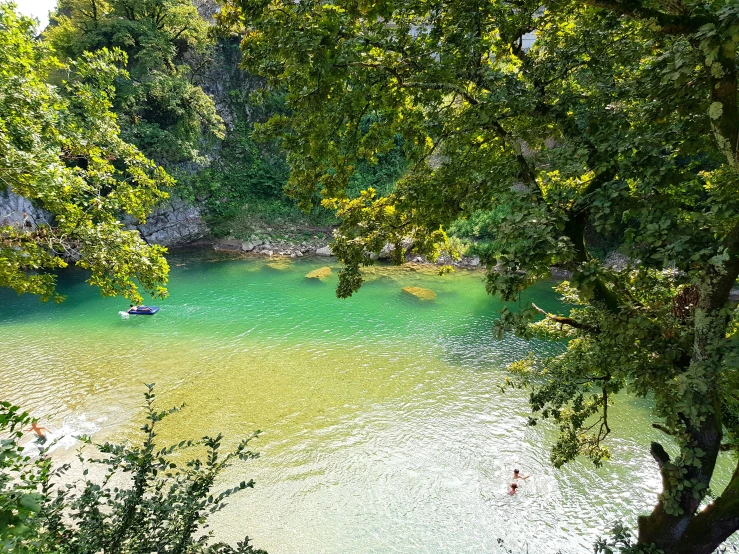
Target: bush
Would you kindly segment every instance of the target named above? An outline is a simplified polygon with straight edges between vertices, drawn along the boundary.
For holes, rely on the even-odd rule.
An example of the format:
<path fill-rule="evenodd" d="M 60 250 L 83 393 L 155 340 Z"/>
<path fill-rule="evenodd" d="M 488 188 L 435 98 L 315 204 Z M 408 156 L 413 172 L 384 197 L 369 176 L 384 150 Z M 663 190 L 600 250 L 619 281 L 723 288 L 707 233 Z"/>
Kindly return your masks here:
<path fill-rule="evenodd" d="M 234 548 L 222 543 L 207 545 L 212 535 L 203 528 L 209 515 L 223 508 L 228 497 L 243 489 L 253 487 L 254 481 L 244 481 L 217 494 L 211 493 L 216 477 L 235 460 L 247 461 L 259 455 L 247 449 L 248 444 L 259 432 L 243 440 L 232 450 L 225 454 L 221 452 L 222 435 L 161 447 L 156 444 L 156 425 L 181 407 L 157 412 L 153 385 L 147 385 L 144 408 L 147 422 L 141 427 L 143 439 L 139 445 L 105 443 L 96 445 L 87 437 L 81 438 L 85 444 L 94 446 L 99 455 L 92 457 L 79 454 L 82 464 L 99 464 L 105 469 L 100 479 L 89 478 L 87 468 L 77 486 L 61 482 L 70 465 L 55 468 L 44 450 L 39 458 L 32 459 L 24 455 L 18 442 L 22 435 L 21 428 L 32 420 L 29 416 L 8 403 L 0 403 L 0 432 L 8 437 L 0 443 L 0 550 L 6 552 L 78 554 L 85 553 L 120 554 L 158 553 L 217 554 L 267 554 L 251 547 L 248 536 Z M 176 461 L 182 452 L 193 447 L 205 448 L 205 458 L 194 457 L 181 464 Z"/>

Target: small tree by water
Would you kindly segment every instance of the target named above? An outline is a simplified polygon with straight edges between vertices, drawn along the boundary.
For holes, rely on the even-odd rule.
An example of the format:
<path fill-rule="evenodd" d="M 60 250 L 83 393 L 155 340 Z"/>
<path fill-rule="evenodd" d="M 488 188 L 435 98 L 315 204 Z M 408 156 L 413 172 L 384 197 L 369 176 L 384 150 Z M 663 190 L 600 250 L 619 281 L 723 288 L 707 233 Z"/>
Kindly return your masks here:
<path fill-rule="evenodd" d="M 207 554 L 267 554 L 251 546 L 248 536 L 234 547 L 223 543 L 209 544 L 213 535 L 205 529 L 208 516 L 224 507 L 229 496 L 255 485 L 253 480 L 243 481 L 218 493 L 213 493 L 216 477 L 235 461 L 249 461 L 259 456 L 247 448 L 258 432 L 240 441 L 236 447 L 223 453 L 221 435 L 186 441 L 163 447 L 157 443 L 157 426 L 163 419 L 180 410 L 182 406 L 160 411 L 156 409 L 153 385 L 148 385 L 144 404 L 145 422 L 141 429 L 141 443 L 95 443 L 88 437 L 82 437 L 83 443 L 95 448 L 96 455 L 78 454 L 82 466 L 99 465 L 103 470 L 96 479 L 84 469 L 82 479 L 75 480 L 68 478 L 69 464 L 57 467 L 44 451 L 37 459 L 26 455 L 19 443 L 23 427 L 32 421 L 28 414 L 6 402 L 0 403 L 0 433 L 6 436 L 0 443 L 0 551 L 18 553 L 93 553 L 116 554 L 152 553 Z M 188 449 L 205 450 L 205 455 L 180 461 Z"/>

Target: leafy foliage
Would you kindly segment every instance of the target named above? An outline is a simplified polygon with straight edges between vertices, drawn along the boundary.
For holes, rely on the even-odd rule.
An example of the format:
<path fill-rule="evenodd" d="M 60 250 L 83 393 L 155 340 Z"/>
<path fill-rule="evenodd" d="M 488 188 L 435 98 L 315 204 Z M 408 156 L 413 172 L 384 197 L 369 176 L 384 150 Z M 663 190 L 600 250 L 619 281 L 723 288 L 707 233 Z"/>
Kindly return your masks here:
<path fill-rule="evenodd" d="M 33 534 L 34 519 L 39 511 L 43 497 L 38 491 L 39 485 L 47 478 L 50 467 L 46 460 L 32 461 L 30 457 L 24 454 L 22 447 L 17 443 L 23 434 L 23 427 L 31 423 L 32 419 L 28 414 L 7 402 L 0 402 L 0 432 L 8 438 L 0 438 L 0 551 L 9 550 L 20 542 Z"/>
<path fill-rule="evenodd" d="M 72 261 L 91 272 L 90 283 L 99 286 L 104 295 L 121 294 L 136 302 L 141 300 L 139 287 L 153 295 L 164 296 L 168 270 L 163 248 L 145 244 L 136 231 L 125 231 L 119 219 L 126 215 L 143 222 L 156 203 L 167 196 L 163 189 L 174 184 L 171 178 L 133 146 L 122 139 L 115 115 L 111 111 L 115 79 L 126 74 L 118 66 L 127 60 L 120 50 L 101 50 L 95 54 L 85 54 L 70 64 L 61 63 L 50 48 L 34 40 L 33 22 L 14 13 L 12 4 L 0 3 L 0 185 L 27 199 L 50 214 L 50 221 L 27 221 L 0 227 L 0 286 L 10 287 L 19 292 L 37 294 L 43 299 L 61 299 L 55 292 L 55 271 Z M 51 75 L 64 75 L 57 87 L 50 84 Z"/>
<path fill-rule="evenodd" d="M 215 40 L 212 29 L 200 16 L 190 0 L 60 0 L 56 13 L 52 17 L 52 25 L 45 31 L 45 38 L 61 54 L 70 59 L 77 59 L 85 52 L 116 48 L 126 53 L 128 58 L 127 74 L 117 76 L 114 111 L 118 114 L 124 139 L 135 144 L 149 156 L 169 164 L 186 161 L 204 162 L 199 152 L 202 142 L 210 138 L 223 139 L 225 128 L 212 100 L 196 83 L 198 69 L 208 62 Z"/>
<path fill-rule="evenodd" d="M 572 278 L 559 289 L 572 308 L 568 315 L 550 314 L 532 305 L 515 313 L 504 309 L 496 329 L 565 340 L 568 349 L 557 358 L 522 360 L 512 367 L 520 384 L 531 387 L 534 416 L 554 419 L 561 431 L 551 458 L 557 466 L 583 453 L 598 465 L 608 458 L 608 406 L 623 387 L 655 399 L 655 426 L 675 440 L 679 453 L 672 458 L 658 442 L 650 448 L 663 476 L 663 490 L 651 516 L 640 518 L 638 547 L 653 543 L 666 552 L 710 552 L 739 527 L 739 470 L 725 491 L 707 509 L 700 509 L 720 450 L 733 447 L 737 431 L 735 312 L 728 303 L 730 290 L 739 272 L 739 107 L 737 103 L 737 51 L 739 20 L 735 3 L 662 0 L 459 1 L 231 0 L 221 19 L 242 33 L 245 67 L 287 91 L 288 114 L 274 116 L 262 131 L 283 141 L 291 169 L 288 191 L 308 207 L 318 191 L 343 219 L 333 249 L 345 265 L 337 293 L 345 297 L 361 287 L 360 267 L 373 262 L 372 252 L 401 237 L 413 237 L 417 251 L 435 256 L 445 244 L 444 228 L 456 221 L 486 239 L 480 254 L 489 269 L 487 291 L 515 302 L 523 289 L 547 275 L 552 264 L 571 270 Z M 347 192 L 361 161 L 391 152 L 399 136 L 410 168 L 388 195 L 369 189 L 356 198 Z M 622 270 L 605 266 L 591 253 L 587 229 L 619 243 L 630 262 Z M 534 32 L 536 39 L 528 49 L 524 40 Z M 360 127 L 373 115 L 365 133 Z"/>
<path fill-rule="evenodd" d="M 216 554 L 265 554 L 251 546 L 248 537 L 234 548 L 222 543 L 208 545 L 211 533 L 201 533 L 207 516 L 223 508 L 229 496 L 254 485 L 253 481 L 244 481 L 217 494 L 211 493 L 217 476 L 236 460 L 247 461 L 258 456 L 247 448 L 259 432 L 243 440 L 231 451 L 223 455 L 221 446 L 222 436 L 206 437 L 199 441 L 184 441 L 168 447 L 159 447 L 156 442 L 156 429 L 159 422 L 181 408 L 157 411 L 153 385 L 148 385 L 144 407 L 147 421 L 141 428 L 143 439 L 140 445 L 106 443 L 97 445 L 83 436 L 83 442 L 96 448 L 97 455 L 89 457 L 79 454 L 80 462 L 87 466 L 102 466 L 102 479 L 94 480 L 88 477 L 89 467 L 84 472 L 84 479 L 75 485 L 62 486 L 61 479 L 70 466 L 53 469 L 51 460 L 43 454 L 35 460 L 23 455 L 17 440 L 22 436 L 19 428 L 30 421 L 29 415 L 6 403 L 0 404 L 0 431 L 10 433 L 10 438 L 2 442 L 0 485 L 0 544 L 6 551 L 36 553 L 48 552 L 63 553 L 98 552 L 108 554 L 121 553 L 160 552 Z M 206 457 L 180 461 L 185 451 L 194 448 L 203 449 Z"/>

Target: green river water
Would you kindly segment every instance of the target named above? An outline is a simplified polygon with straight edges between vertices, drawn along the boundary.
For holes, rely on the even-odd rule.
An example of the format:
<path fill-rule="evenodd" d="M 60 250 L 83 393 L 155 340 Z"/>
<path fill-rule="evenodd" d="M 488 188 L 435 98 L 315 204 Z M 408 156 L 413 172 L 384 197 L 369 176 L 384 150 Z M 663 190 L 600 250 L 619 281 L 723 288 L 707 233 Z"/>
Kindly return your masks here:
<path fill-rule="evenodd" d="M 485 294 L 481 272 L 459 272 L 442 277 L 422 272 L 380 269 L 353 299 L 335 299 L 336 272 L 325 282 L 306 281 L 304 275 L 327 261 L 303 258 L 285 267 L 270 267 L 267 260 L 231 259 L 199 253 L 173 253 L 170 295 L 157 315 L 122 317 L 118 312 L 128 306 L 122 299 L 102 299 L 75 271 L 62 276 L 60 286 L 68 301 L 52 306 L 6 291 L 0 292 L 0 385 L 1 397 L 23 406 L 61 438 L 53 455 L 63 459 L 74 455 L 76 434 L 91 433 L 96 440 L 132 438 L 140 421 L 143 383 L 156 382 L 161 407 L 185 401 L 187 409 L 163 422 L 160 436 L 165 442 L 223 432 L 230 443 L 258 428 L 264 432 L 253 445 L 262 457 L 228 469 L 223 484 L 254 478 L 257 486 L 240 494 L 210 522 L 217 539 L 234 542 L 247 534 L 270 554 L 409 553 L 498 553 L 498 538 L 515 551 L 536 553 L 592 551 L 592 542 L 620 518 L 631 524 L 654 503 L 660 479 L 648 452 L 649 441 L 662 438 L 651 427 L 648 401 L 619 398 L 613 410 L 612 460 L 596 471 L 588 462 L 577 462 L 557 471 L 547 461 L 554 432 L 552 425 L 527 426 L 527 392 L 501 389 L 506 364 L 531 352 L 545 353 L 561 346 L 515 339 L 495 340 L 490 330 L 501 304 Z M 528 292 L 539 305 L 555 311 L 558 300 L 548 284 Z M 532 476 L 512 498 L 505 493 L 514 466 Z M 430 287 L 439 297 L 425 303 L 400 292 L 407 285 Z M 730 476 L 730 460 L 723 459 L 712 487 L 721 491 Z"/>

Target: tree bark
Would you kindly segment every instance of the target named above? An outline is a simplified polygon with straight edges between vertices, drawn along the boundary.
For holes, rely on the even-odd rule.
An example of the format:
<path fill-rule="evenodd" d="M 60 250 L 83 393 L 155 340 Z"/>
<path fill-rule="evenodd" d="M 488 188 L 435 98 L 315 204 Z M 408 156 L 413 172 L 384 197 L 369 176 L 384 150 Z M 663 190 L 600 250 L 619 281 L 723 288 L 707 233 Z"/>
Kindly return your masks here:
<path fill-rule="evenodd" d="M 696 513 L 709 485 L 721 446 L 723 430 L 717 378 L 721 369 L 722 357 L 720 346 L 724 343 L 728 320 L 722 309 L 727 303 L 730 290 L 739 273 L 739 260 L 736 254 L 739 243 L 736 232 L 731 234 L 727 242 L 731 261 L 724 267 L 724 271 L 708 278 L 700 288 L 700 299 L 695 312 L 693 353 L 687 373 L 695 373 L 706 386 L 706 391 L 693 391 L 690 401 L 700 406 L 702 419 L 693 422 L 681 414 L 676 414 L 684 420 L 687 439 L 681 448 L 681 455 L 688 449 L 700 448 L 704 453 L 700 460 L 700 466 L 684 465 L 685 474 L 678 478 L 669 472 L 672 467 L 667 453 L 655 454 L 655 444 L 652 449 L 663 477 L 663 492 L 651 515 L 639 518 L 639 544 L 653 544 L 668 554 L 711 554 L 726 538 L 739 529 L 739 466 L 735 472 L 731 482 L 720 498 L 701 512 Z M 683 513 L 677 515 L 668 513 L 664 495 L 676 497 Z M 678 486 L 685 480 L 693 480 L 702 488 L 688 487 L 678 492 Z"/>

